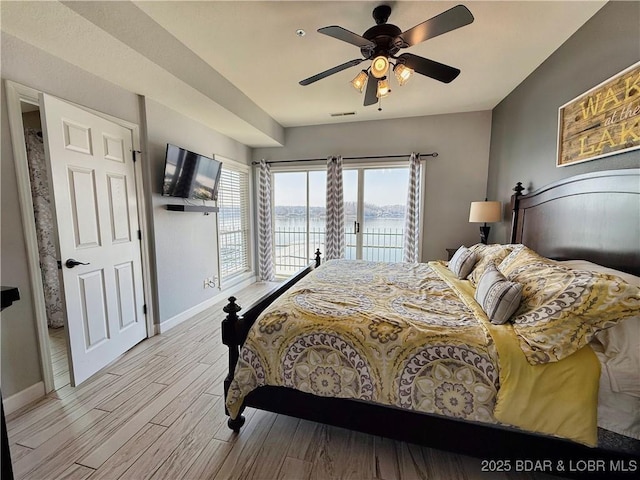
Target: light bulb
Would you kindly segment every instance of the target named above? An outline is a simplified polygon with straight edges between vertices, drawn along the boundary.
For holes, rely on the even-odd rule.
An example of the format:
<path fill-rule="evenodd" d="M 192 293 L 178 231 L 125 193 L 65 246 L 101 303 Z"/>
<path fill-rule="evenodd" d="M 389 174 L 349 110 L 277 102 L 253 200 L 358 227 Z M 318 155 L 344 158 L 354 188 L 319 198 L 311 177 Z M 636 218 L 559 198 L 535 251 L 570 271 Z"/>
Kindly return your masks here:
<path fill-rule="evenodd" d="M 377 57 L 372 61 L 371 68 L 371 74 L 377 78 L 381 78 L 385 76 L 389 68 L 389 62 L 387 57 L 381 55 Z"/>

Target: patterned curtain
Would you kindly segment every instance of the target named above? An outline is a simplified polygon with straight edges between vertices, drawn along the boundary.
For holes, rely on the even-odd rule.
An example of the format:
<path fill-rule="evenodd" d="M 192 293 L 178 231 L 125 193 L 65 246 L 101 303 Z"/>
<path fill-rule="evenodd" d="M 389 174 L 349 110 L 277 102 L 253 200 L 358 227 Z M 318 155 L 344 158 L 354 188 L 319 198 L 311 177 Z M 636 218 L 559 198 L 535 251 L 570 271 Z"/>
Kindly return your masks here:
<path fill-rule="evenodd" d="M 418 262 L 419 220 L 420 164 L 420 159 L 419 154 L 412 153 L 409 160 L 409 180 L 405 219 L 404 255 L 403 262 L 414 263 Z"/>
<path fill-rule="evenodd" d="M 272 236 L 271 203 L 271 173 L 269 164 L 263 159 L 260 162 L 259 185 L 258 208 L 258 227 L 259 243 L 258 247 L 259 265 L 259 279 L 263 281 L 275 281 Z"/>
<path fill-rule="evenodd" d="M 33 129 L 25 129 L 25 137 L 27 157 L 34 211 L 37 238 L 44 291 L 46 315 L 48 327 L 57 328 L 64 326 L 65 311 L 61 293 L 59 273 L 57 262 L 58 257 L 56 246 L 56 227 L 54 223 L 54 208 L 51 204 L 51 200 L 42 133 Z"/>
<path fill-rule="evenodd" d="M 342 156 L 336 157 L 328 157 L 327 166 L 326 225 L 325 256 L 325 260 L 344 258 L 345 249 L 344 242 L 345 231 L 344 224 L 343 178 L 342 175 Z"/>

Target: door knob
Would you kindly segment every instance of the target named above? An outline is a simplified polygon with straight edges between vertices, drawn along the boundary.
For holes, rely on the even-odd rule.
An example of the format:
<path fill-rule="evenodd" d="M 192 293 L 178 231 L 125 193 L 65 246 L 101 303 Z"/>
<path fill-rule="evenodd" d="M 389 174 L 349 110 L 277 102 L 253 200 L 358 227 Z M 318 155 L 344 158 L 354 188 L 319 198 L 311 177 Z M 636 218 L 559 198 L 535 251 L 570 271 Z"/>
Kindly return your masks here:
<path fill-rule="evenodd" d="M 73 268 L 78 265 L 89 265 L 89 263 L 85 263 L 77 261 L 74 259 L 71 258 L 66 260 L 65 265 L 68 268 Z"/>

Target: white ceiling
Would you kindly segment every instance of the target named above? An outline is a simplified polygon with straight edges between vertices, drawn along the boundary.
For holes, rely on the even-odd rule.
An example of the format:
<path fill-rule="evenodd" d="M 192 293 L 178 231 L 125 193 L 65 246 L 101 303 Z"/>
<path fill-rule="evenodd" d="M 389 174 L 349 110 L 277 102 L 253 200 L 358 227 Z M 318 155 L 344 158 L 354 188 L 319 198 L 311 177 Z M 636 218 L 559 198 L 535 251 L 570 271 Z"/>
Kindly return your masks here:
<path fill-rule="evenodd" d="M 601 1 L 397 1 L 393 2 L 369 1 L 218 1 L 196 2 L 183 1 L 89 2 L 9 2 L 2 0 L 2 30 L 131 91 L 147 96 L 251 146 L 275 145 L 283 143 L 282 127 L 384 119 L 492 109 L 607 2 Z M 472 24 L 403 50 L 460 68 L 461 75 L 449 85 L 416 74 L 404 88 L 392 84 L 392 92 L 379 112 L 376 106 L 362 107 L 363 96 L 348 84 L 366 62 L 305 87 L 297 81 L 360 56 L 359 48 L 316 32 L 321 26 L 338 25 L 359 34 L 375 24 L 370 12 L 382 2 L 393 6 L 389 22 L 405 30 L 463 2 L 476 18 Z M 355 116 L 332 118 L 330 113 L 355 112 Z M 131 65 L 135 65 L 136 75 L 122 73 Z M 307 31 L 303 38 L 296 35 L 298 28 Z"/>

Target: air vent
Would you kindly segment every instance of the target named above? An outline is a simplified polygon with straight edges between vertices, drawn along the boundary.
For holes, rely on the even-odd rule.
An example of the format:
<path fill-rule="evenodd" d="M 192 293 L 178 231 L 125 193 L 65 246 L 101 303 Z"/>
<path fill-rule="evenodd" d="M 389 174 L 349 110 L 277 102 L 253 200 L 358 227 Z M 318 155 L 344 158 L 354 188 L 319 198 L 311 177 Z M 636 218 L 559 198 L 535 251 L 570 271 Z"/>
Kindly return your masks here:
<path fill-rule="evenodd" d="M 356 112 L 341 112 L 339 113 L 331 113 L 330 116 L 333 117 L 351 116 L 356 114 Z"/>

